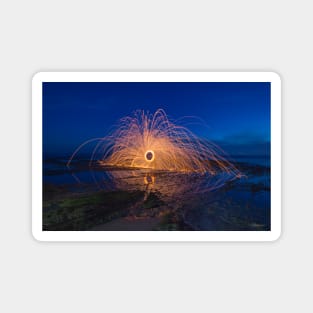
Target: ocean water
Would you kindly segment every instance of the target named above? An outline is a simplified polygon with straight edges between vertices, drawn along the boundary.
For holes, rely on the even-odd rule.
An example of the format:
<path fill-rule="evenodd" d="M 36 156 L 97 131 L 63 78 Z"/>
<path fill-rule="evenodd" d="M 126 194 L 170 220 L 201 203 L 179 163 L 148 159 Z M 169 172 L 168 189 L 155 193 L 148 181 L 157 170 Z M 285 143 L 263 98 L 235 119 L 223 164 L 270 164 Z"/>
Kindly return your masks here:
<path fill-rule="evenodd" d="M 240 178 L 228 177 L 224 175 L 217 175 L 213 177 L 209 175 L 184 174 L 145 170 L 129 170 L 113 168 L 89 167 L 88 160 L 81 160 L 72 164 L 70 170 L 65 166 L 67 159 L 55 157 L 44 160 L 43 166 L 43 226 L 45 230 L 165 230 L 171 231 L 176 230 L 242 230 L 270 230 L 270 156 L 236 156 L 231 159 L 244 175 Z"/>

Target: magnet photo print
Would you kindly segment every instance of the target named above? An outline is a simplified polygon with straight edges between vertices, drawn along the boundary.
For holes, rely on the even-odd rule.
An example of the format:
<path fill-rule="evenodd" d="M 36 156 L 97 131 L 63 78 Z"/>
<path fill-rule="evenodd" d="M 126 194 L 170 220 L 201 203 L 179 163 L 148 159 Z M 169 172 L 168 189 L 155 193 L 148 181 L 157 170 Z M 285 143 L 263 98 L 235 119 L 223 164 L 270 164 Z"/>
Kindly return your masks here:
<path fill-rule="evenodd" d="M 281 136 L 281 83 L 278 74 L 269 72 L 40 72 L 33 77 L 32 137 L 33 141 L 32 229 L 35 238 L 42 241 L 271 241 L 279 238 L 281 221 L 281 184 L 280 180 Z"/>

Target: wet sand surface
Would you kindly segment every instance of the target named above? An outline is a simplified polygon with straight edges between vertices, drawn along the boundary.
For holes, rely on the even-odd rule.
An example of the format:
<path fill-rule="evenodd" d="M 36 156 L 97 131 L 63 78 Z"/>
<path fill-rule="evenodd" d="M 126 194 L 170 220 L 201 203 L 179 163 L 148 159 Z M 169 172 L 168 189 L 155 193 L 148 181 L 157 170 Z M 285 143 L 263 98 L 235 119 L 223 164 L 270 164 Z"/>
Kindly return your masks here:
<path fill-rule="evenodd" d="M 271 215 L 270 200 L 270 172 L 269 159 L 265 159 L 263 164 L 236 163 L 244 175 L 240 178 L 229 180 L 212 175 L 189 175 L 180 173 L 98 167 L 91 170 L 87 162 L 81 162 L 71 171 L 64 167 L 64 161 L 52 161 L 44 171 L 43 192 L 43 230 L 50 231 L 152 231 L 193 230 L 197 231 L 210 230 L 214 231 L 227 230 L 270 230 L 270 219 Z"/>
<path fill-rule="evenodd" d="M 119 218 L 121 219 L 114 220 L 110 222 L 99 225 L 96 226 L 90 229 L 90 231 L 149 231 L 157 227 L 161 220 L 160 218 Z"/>

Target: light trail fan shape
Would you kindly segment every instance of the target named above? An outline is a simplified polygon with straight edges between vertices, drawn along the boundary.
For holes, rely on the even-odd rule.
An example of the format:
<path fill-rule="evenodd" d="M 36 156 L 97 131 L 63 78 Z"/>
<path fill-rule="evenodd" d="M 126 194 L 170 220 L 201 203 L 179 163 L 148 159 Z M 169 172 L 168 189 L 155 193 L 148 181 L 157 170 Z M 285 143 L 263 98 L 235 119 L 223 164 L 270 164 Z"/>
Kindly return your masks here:
<path fill-rule="evenodd" d="M 134 112 L 134 116 L 129 116 L 122 118 L 114 131 L 106 137 L 89 140 L 76 149 L 68 162 L 68 166 L 75 156 L 83 146 L 94 140 L 99 140 L 91 156 L 90 163 L 99 161 L 101 165 L 130 168 L 137 168 L 192 173 L 209 173 L 213 175 L 221 172 L 229 174 L 235 177 L 240 177 L 240 172 L 230 162 L 226 160 L 224 152 L 216 145 L 206 140 L 201 139 L 184 126 L 177 125 L 169 120 L 164 110 L 159 109 L 153 114 L 139 110 Z"/>

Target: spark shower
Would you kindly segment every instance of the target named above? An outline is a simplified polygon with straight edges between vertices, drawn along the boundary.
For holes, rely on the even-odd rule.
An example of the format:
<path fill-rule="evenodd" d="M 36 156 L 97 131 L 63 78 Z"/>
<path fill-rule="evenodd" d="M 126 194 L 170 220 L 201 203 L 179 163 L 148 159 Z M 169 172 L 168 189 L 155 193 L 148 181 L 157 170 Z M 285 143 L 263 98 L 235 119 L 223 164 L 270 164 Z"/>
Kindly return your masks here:
<path fill-rule="evenodd" d="M 137 168 L 166 171 L 185 173 L 190 173 L 209 174 L 213 175 L 222 173 L 227 174 L 234 178 L 242 176 L 234 165 L 226 159 L 225 154 L 218 146 L 207 140 L 199 138 L 187 128 L 169 120 L 164 110 L 159 109 L 153 114 L 140 110 L 135 111 L 133 116 L 127 116 L 121 119 L 115 129 L 105 137 L 91 139 L 81 144 L 73 153 L 67 164 L 69 166 L 80 150 L 86 145 L 95 141 L 97 142 L 90 159 L 90 166 L 95 162 L 101 165 L 128 168 Z"/>

